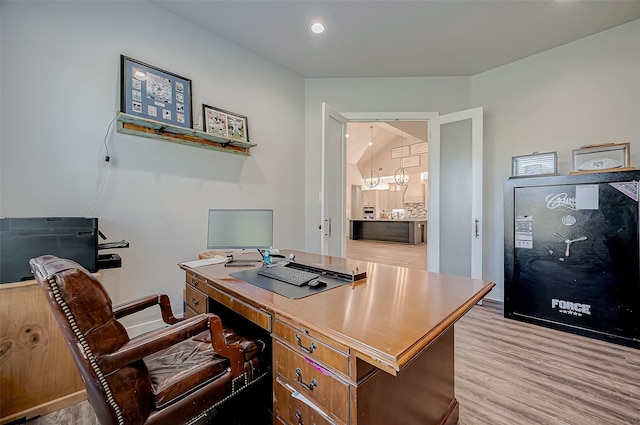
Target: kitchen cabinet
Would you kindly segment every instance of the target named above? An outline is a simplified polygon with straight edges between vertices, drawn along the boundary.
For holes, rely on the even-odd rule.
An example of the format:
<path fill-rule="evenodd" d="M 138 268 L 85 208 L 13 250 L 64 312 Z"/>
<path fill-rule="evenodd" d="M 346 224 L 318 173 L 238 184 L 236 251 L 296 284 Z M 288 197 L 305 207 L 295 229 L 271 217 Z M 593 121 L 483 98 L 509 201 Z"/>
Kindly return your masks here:
<path fill-rule="evenodd" d="M 388 209 L 404 209 L 404 194 L 407 186 L 390 185 L 389 194 L 389 202 Z"/>
<path fill-rule="evenodd" d="M 363 190 L 362 193 L 363 206 L 376 206 L 376 198 L 378 190 Z"/>
<path fill-rule="evenodd" d="M 378 194 L 378 209 L 381 211 L 391 209 L 390 204 L 390 191 L 388 190 L 380 190 Z"/>
<path fill-rule="evenodd" d="M 426 242 L 426 220 L 412 219 L 394 219 L 390 220 L 384 219 L 367 219 L 365 220 L 351 220 L 350 231 L 350 238 L 353 240 L 373 240 L 404 243 L 414 245 L 421 244 Z"/>

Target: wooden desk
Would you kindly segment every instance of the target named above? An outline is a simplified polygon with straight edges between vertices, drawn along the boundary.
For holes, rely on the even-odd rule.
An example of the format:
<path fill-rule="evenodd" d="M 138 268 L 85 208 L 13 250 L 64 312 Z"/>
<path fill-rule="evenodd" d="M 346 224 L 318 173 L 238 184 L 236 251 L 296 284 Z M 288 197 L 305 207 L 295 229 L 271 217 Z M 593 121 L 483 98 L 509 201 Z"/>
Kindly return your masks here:
<path fill-rule="evenodd" d="M 348 270 L 366 270 L 368 278 L 301 299 L 290 299 L 229 276 L 231 272 L 245 269 L 214 265 L 192 268 L 181 266 L 186 272 L 187 315 L 216 310 L 216 302 L 224 304 L 271 333 L 273 353 L 274 423 L 292 425 L 303 423 L 350 425 L 439 424 L 456 424 L 458 419 L 458 404 L 454 392 L 454 323 L 488 293 L 494 285 L 490 282 L 354 260 L 295 252 L 297 261 L 325 265 L 342 265 Z M 290 387 L 295 389 L 314 403 L 324 414 L 318 412 L 291 395 Z"/>

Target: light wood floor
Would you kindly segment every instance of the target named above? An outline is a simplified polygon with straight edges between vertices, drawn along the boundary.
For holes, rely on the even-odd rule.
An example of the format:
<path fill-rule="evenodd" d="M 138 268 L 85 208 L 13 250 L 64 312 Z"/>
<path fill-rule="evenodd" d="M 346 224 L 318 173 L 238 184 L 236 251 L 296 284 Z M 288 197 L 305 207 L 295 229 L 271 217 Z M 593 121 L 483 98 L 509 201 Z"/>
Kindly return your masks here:
<path fill-rule="evenodd" d="M 456 396 L 460 404 L 460 425 L 640 425 L 640 350 L 620 346 L 503 318 L 503 304 L 486 299 L 482 305 L 477 305 L 455 325 L 455 345 Z M 426 269 L 426 247 L 358 241 L 348 241 L 346 256 L 363 260 L 383 262 Z M 86 402 L 34 421 L 36 425 L 71 424 L 95 424 L 95 418 Z M 214 421 L 212 425 L 230 425 Z"/>
<path fill-rule="evenodd" d="M 503 318 L 503 304 L 486 299 L 482 306 L 476 306 L 455 325 L 456 343 L 456 395 L 461 407 L 459 425 L 520 425 L 524 424 L 573 425 L 607 425 L 640 424 L 640 350 L 625 347 Z"/>
<path fill-rule="evenodd" d="M 405 267 L 427 270 L 427 244 L 416 245 L 412 245 L 389 242 L 375 241 L 353 240 L 348 239 L 346 245 L 346 257 L 366 261 L 388 264 Z"/>

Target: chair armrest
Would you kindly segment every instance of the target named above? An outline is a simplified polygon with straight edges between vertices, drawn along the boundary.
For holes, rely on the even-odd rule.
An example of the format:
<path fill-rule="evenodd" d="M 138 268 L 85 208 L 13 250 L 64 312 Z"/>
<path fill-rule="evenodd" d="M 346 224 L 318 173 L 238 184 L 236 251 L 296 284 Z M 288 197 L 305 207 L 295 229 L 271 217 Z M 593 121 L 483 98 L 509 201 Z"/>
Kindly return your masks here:
<path fill-rule="evenodd" d="M 98 361 L 103 373 L 107 374 L 135 361 L 140 360 L 149 355 L 158 351 L 169 347 L 194 336 L 210 327 L 210 315 L 219 320 L 216 316 L 208 314 L 202 314 L 185 320 L 180 321 L 176 324 L 141 335 L 132 339 L 116 351 L 102 356 Z M 220 335 L 222 335 L 222 329 L 220 325 Z M 219 353 L 224 356 L 222 352 Z"/>
<path fill-rule="evenodd" d="M 210 315 L 210 327 L 211 339 L 214 350 L 222 356 L 229 359 L 233 377 L 241 376 L 244 372 L 244 352 L 242 346 L 239 344 L 228 345 L 224 336 L 222 323 L 219 317 L 214 315 Z"/>
<path fill-rule="evenodd" d="M 154 294 L 124 303 L 113 307 L 114 316 L 118 319 L 143 310 L 156 305 L 160 305 L 161 314 L 164 322 L 171 325 L 181 321 L 184 319 L 179 319 L 174 316 L 172 311 L 170 301 L 168 296 L 164 294 Z"/>

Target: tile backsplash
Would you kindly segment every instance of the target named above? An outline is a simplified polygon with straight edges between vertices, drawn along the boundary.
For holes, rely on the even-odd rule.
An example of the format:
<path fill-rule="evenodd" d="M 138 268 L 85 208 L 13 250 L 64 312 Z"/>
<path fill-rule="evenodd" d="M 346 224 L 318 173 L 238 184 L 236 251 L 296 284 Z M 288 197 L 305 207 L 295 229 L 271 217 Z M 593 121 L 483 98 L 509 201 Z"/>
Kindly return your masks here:
<path fill-rule="evenodd" d="M 424 202 L 419 203 L 410 203 L 404 204 L 404 210 L 391 210 L 391 219 L 427 219 L 427 210 Z"/>

